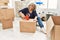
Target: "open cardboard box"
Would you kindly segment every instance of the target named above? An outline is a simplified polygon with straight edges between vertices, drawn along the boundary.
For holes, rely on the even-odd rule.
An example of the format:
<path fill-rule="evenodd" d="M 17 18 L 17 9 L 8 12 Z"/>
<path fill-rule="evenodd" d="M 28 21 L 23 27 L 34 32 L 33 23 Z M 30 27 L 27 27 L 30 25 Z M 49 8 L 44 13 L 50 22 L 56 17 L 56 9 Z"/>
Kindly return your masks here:
<path fill-rule="evenodd" d="M 60 40 L 60 16 L 52 16 L 47 20 L 46 24 L 47 28 L 47 35 L 48 37 L 50 33 L 51 39 L 52 40 Z"/>
<path fill-rule="evenodd" d="M 33 19 L 25 20 L 21 19 L 23 20 L 20 20 L 20 32 L 22 32 L 33 33 L 36 31 L 36 21 L 33 21 Z"/>

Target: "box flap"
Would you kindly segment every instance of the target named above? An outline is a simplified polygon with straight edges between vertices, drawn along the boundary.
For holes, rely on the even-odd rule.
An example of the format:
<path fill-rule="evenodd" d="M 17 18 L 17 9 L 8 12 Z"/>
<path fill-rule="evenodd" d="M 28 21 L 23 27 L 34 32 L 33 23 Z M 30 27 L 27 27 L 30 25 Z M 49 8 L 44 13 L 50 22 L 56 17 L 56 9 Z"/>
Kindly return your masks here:
<path fill-rule="evenodd" d="M 54 27 L 54 23 L 52 19 L 52 17 L 51 17 L 47 20 L 46 24 L 47 28 L 47 34 L 51 32 L 52 28 Z"/>
<path fill-rule="evenodd" d="M 55 25 L 60 25 L 60 16 L 52 16 L 53 21 Z"/>
<path fill-rule="evenodd" d="M 19 20 L 22 22 L 37 22 L 32 19 L 27 20 L 23 19 Z"/>

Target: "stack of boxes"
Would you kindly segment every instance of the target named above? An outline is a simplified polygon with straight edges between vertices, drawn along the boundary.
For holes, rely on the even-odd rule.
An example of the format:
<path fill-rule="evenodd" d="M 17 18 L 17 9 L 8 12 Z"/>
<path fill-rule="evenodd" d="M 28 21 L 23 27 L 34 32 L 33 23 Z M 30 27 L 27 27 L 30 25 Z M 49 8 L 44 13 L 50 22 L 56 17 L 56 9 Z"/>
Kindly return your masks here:
<path fill-rule="evenodd" d="M 3 8 L 0 8 L 0 20 L 2 23 L 2 28 L 5 29 L 12 28 L 13 26 L 14 14 L 14 9 L 12 8 L 4 7 L 7 6 L 8 6 L 9 0 L 0 0 L 0 6 L 4 6 Z"/>

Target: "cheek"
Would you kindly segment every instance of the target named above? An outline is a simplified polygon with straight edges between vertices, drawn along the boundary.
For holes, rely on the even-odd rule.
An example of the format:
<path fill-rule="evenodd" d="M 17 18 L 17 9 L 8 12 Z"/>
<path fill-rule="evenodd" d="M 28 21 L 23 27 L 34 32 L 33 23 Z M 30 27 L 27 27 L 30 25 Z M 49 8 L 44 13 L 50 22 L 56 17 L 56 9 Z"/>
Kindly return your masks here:
<path fill-rule="evenodd" d="M 30 6 L 30 9 L 34 9 L 34 7 Z"/>
<path fill-rule="evenodd" d="M 34 9 L 32 6 L 31 9 Z"/>
<path fill-rule="evenodd" d="M 31 5 L 30 8 L 33 8 Z"/>

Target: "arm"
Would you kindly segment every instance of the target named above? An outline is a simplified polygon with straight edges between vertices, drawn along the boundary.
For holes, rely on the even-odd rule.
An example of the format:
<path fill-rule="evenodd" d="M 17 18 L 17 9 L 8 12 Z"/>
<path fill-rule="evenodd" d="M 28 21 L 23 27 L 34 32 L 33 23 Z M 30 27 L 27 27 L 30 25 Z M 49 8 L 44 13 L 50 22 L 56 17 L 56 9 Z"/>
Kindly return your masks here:
<path fill-rule="evenodd" d="M 34 19 L 37 20 L 37 16 L 36 15 Z"/>
<path fill-rule="evenodd" d="M 25 15 L 21 12 L 19 12 L 19 16 L 24 19 L 25 17 Z"/>
<path fill-rule="evenodd" d="M 35 10 L 34 13 L 35 16 L 34 20 L 37 21 L 37 14 Z"/>
<path fill-rule="evenodd" d="M 26 8 L 23 9 L 19 11 L 19 16 L 24 19 L 25 17 L 24 13 L 25 13 Z"/>
<path fill-rule="evenodd" d="M 37 16 L 35 16 L 34 21 L 37 21 Z"/>

